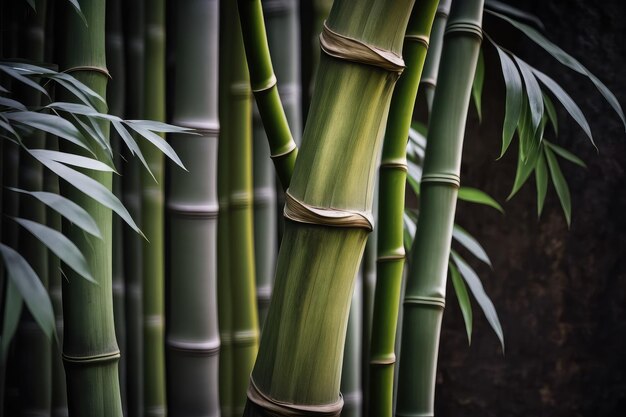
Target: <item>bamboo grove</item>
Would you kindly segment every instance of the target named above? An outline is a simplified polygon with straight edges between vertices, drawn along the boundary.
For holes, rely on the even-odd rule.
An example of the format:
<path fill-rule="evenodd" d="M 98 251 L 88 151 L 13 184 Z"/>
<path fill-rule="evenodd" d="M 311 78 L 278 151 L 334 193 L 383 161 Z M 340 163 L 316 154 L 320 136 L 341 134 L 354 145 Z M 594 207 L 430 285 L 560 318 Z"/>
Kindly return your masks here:
<path fill-rule="evenodd" d="M 539 216 L 551 181 L 569 225 L 572 199 L 559 162 L 585 163 L 545 135 L 558 132 L 557 101 L 592 140 L 591 129 L 580 108 L 557 82 L 498 43 L 483 30 L 483 21 L 500 20 L 519 31 L 569 69 L 588 77 L 626 125 L 622 109 L 611 91 L 579 62 L 545 37 L 538 19 L 503 3 L 489 0 L 346 0 L 302 2 L 295 0 L 68 0 L 0 0 L 1 255 L 0 286 L 0 415 L 141 417 L 164 416 L 433 416 L 439 337 L 449 275 L 471 339 L 474 299 L 504 347 L 504 334 L 494 306 L 463 252 L 492 265 L 481 244 L 454 221 L 457 198 L 502 210 L 500 204 L 481 190 L 461 185 L 460 168 L 467 115 L 472 101 L 480 116 L 484 74 L 501 72 L 506 91 L 501 154 L 517 139 L 518 165 L 510 198 L 535 174 Z M 480 49 L 494 48 L 500 61 L 488 69 Z M 428 104 L 425 116 L 413 110 L 417 99 Z"/>

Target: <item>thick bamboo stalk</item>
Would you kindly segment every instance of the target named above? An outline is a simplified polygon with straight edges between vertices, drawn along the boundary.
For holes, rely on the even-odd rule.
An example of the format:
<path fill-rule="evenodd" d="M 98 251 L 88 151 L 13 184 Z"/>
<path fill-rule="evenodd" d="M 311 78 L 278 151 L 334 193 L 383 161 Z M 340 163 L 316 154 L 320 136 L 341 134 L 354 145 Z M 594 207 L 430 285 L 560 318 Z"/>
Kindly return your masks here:
<path fill-rule="evenodd" d="M 377 280 L 375 294 L 370 359 L 370 369 L 369 408 L 373 416 L 392 417 L 395 354 L 394 349 L 405 255 L 403 236 L 403 221 L 406 175 L 406 146 L 418 87 L 428 47 L 429 36 L 437 7 L 438 0 L 417 0 L 412 11 L 405 38 L 403 53 L 407 67 L 396 87 L 391 103 L 384 141 L 380 168 L 379 203 L 379 220 L 377 250 Z"/>
<path fill-rule="evenodd" d="M 162 153 L 154 146 L 142 141 L 142 152 L 154 178 L 145 170 L 141 170 L 142 222 L 142 229 L 147 238 L 143 246 L 143 263 L 144 371 L 144 416 L 150 417 L 166 416 L 165 373 L 164 336 L 164 243 L 164 158 Z M 149 120 L 164 121 L 165 115 L 165 0 L 157 0 L 145 5 L 144 107 L 144 117 Z"/>
<path fill-rule="evenodd" d="M 357 417 L 361 416 L 362 397 L 361 382 L 361 335 L 362 327 L 361 323 L 362 319 L 362 291 L 363 267 L 358 274 L 351 302 L 344 349 L 340 388 L 343 396 L 344 406 L 341 412 L 341 417 Z"/>
<path fill-rule="evenodd" d="M 168 413 L 169 417 L 219 416 L 218 379 L 218 356 L 220 344 L 218 329 L 216 286 L 217 201 L 218 99 L 218 0 L 185 0 L 178 3 L 177 12 L 175 100 L 173 111 L 173 124 L 196 129 L 201 136 L 171 135 L 170 143 L 190 172 L 184 171 L 172 164 L 168 166 L 168 188 L 167 199 L 169 243 L 167 247 L 168 308 L 166 345 L 167 353 L 167 373 Z"/>
<path fill-rule="evenodd" d="M 143 264 L 142 260 L 143 246 L 143 239 L 128 227 L 123 227 L 124 253 L 124 274 L 126 294 L 125 312 L 126 336 L 126 379 L 127 409 L 129 417 L 143 417 L 143 402 L 144 396 L 143 385 L 143 286 L 142 279 Z M 144 11 L 144 0 L 133 0 L 125 2 L 124 25 L 126 96 L 126 116 L 130 119 L 143 119 L 143 84 L 145 44 L 144 39 L 145 20 Z M 124 146 L 123 153 L 125 161 L 122 168 L 122 192 L 123 202 L 137 223 L 141 225 L 141 165 L 138 158 L 132 157 Z"/>
<path fill-rule="evenodd" d="M 112 255 L 111 250 L 112 212 L 74 188 L 62 183 L 62 192 L 83 206 L 94 219 L 104 238 L 99 239 L 70 227 L 65 231 L 84 254 L 97 285 L 84 280 L 71 270 L 66 270 L 67 280 L 63 280 L 63 314 L 64 320 L 63 353 L 67 384 L 69 416 L 122 417 L 118 370 L 119 350 L 115 336 L 112 296 Z M 80 5 L 87 21 L 87 26 L 70 6 L 65 7 L 65 55 L 61 66 L 99 94 L 105 96 L 108 79 L 105 60 L 105 3 L 100 0 L 83 0 Z M 88 172 L 91 177 L 110 188 L 112 180 L 111 173 L 99 172 Z M 103 131 L 108 137 L 108 126 L 102 126 Z"/>
<path fill-rule="evenodd" d="M 422 76 L 420 82 L 427 101 L 429 112 L 431 111 L 434 94 L 437 82 L 437 77 L 444 40 L 444 34 L 452 0 L 440 0 L 431 31 L 429 50 L 426 59 Z"/>
<path fill-rule="evenodd" d="M 313 98 L 300 152 L 287 196 L 285 232 L 279 253 L 275 287 L 248 393 L 247 416 L 263 415 L 270 410 L 276 415 L 288 415 L 288 409 L 326 411 L 331 415 L 338 415 L 342 406 L 339 390 L 342 359 L 349 308 L 356 275 L 371 224 L 371 211 L 377 162 L 391 94 L 402 65 L 400 57 L 401 46 L 412 1 L 364 1 L 359 3 L 337 0 L 333 5 L 324 33 L 323 44 L 326 52 L 322 55 Z M 370 58 L 364 61 L 350 53 L 357 47 Z M 349 45 L 346 51 L 336 47 L 334 41 L 345 42 Z"/>
<path fill-rule="evenodd" d="M 122 23 L 122 0 L 107 0 L 106 7 L 106 52 L 109 71 L 111 75 L 111 80 L 108 85 L 107 100 L 109 107 L 109 113 L 117 116 L 124 117 L 125 83 L 124 41 Z M 122 220 L 117 216 L 113 216 L 113 264 L 112 275 L 113 301 L 116 335 L 121 354 L 119 368 L 122 408 L 126 415 L 126 337 L 124 267 L 124 252 L 123 229 Z M 119 135 L 115 132 L 111 132 L 111 142 L 115 167 L 121 167 L 121 148 Z M 122 198 L 122 178 L 118 175 L 113 175 L 113 192 L 118 198 Z"/>
<path fill-rule="evenodd" d="M 454 1 L 446 29 L 437 87 L 434 98 L 420 192 L 420 215 L 411 252 L 411 268 L 408 275 L 405 295 L 401 352 L 401 361 L 396 416 L 412 416 L 416 415 L 433 416 L 435 379 L 440 329 L 444 306 L 447 269 L 458 188 L 464 131 L 472 84 L 482 37 L 482 22 L 483 0 Z"/>

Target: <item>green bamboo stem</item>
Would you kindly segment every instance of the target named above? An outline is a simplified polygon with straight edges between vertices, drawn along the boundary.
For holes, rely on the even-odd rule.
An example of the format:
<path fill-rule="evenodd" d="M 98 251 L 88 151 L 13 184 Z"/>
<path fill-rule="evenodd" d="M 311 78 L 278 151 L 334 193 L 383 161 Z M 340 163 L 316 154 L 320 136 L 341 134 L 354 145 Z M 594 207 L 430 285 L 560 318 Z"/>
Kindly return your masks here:
<path fill-rule="evenodd" d="M 201 136 L 172 135 L 169 142 L 190 171 L 185 172 L 171 163 L 169 171 L 167 207 L 168 211 L 168 268 L 167 367 L 168 415 L 172 417 L 195 416 L 219 416 L 218 381 L 218 356 L 220 344 L 217 319 L 216 274 L 216 255 L 218 203 L 217 199 L 218 103 L 218 0 L 185 0 L 178 3 L 177 14 L 175 100 L 173 111 L 173 124 L 196 129 Z M 196 94 L 199 89 L 207 94 Z"/>
<path fill-rule="evenodd" d="M 440 0 L 433 24 L 430 38 L 431 42 L 424 66 L 422 77 L 420 81 L 422 85 L 422 90 L 426 96 L 429 112 L 431 111 L 436 86 L 437 82 L 437 78 L 443 45 L 444 34 L 452 0 Z"/>
<path fill-rule="evenodd" d="M 362 399 L 362 405 L 361 409 L 363 417 L 368 417 L 370 414 L 368 387 L 369 387 L 369 361 L 375 292 L 376 280 L 376 254 L 377 228 L 375 228 L 369 236 L 365 248 L 361 267 L 363 280 L 362 287 L 362 291 L 361 350 L 361 367 L 360 371 L 361 377 Z M 376 181 L 375 192 L 373 208 L 374 218 L 378 218 L 378 185 L 379 181 Z"/>
<path fill-rule="evenodd" d="M 106 7 L 106 52 L 109 71 L 112 78 L 108 85 L 107 98 L 110 114 L 124 117 L 125 85 L 124 39 L 122 24 L 122 0 L 107 0 Z M 124 274 L 124 248 L 122 220 L 117 216 L 113 216 L 113 259 L 112 279 L 114 316 L 116 335 L 121 354 L 119 368 L 122 408 L 126 415 L 126 355 L 125 295 Z M 116 167 L 121 167 L 121 148 L 119 135 L 115 132 L 110 132 L 110 138 L 114 155 L 114 162 Z M 122 178 L 118 175 L 113 175 L 113 191 L 116 196 L 122 198 Z"/>
<path fill-rule="evenodd" d="M 278 177 L 284 189 L 288 188 L 297 155 L 297 148 L 292 136 L 278 90 L 276 79 L 272 65 L 264 22 L 262 5 L 260 0 L 238 0 L 239 13 L 245 46 L 245 51 L 250 71 L 250 83 L 269 142 L 271 156 L 275 166 Z"/>
<path fill-rule="evenodd" d="M 343 396 L 344 406 L 341 412 L 341 417 L 357 417 L 361 416 L 362 397 L 361 380 L 361 359 L 362 303 L 362 290 L 363 268 L 361 268 L 357 277 L 350 307 L 343 357 L 343 361 L 340 388 Z"/>
<path fill-rule="evenodd" d="M 102 240 L 86 234 L 76 228 L 69 227 L 65 232 L 76 244 L 86 258 L 90 269 L 98 285 L 88 282 L 69 269 L 65 271 L 68 279 L 63 281 L 63 315 L 64 319 L 63 356 L 66 373 L 69 416 L 122 417 L 118 370 L 119 350 L 116 342 L 112 298 L 112 212 L 71 186 L 62 183 L 62 192 L 71 199 L 82 205 L 93 218 L 102 234 Z M 80 4 L 88 24 L 87 26 L 70 6 L 65 6 L 65 55 L 62 61 L 62 69 L 69 72 L 100 95 L 105 96 L 107 81 L 105 55 L 105 3 L 100 0 L 83 0 Z M 112 182 L 112 173 L 92 171 L 89 175 L 110 189 Z M 108 126 L 102 126 L 104 134 L 108 137 Z M 64 100 L 73 100 L 70 96 Z"/>
<path fill-rule="evenodd" d="M 404 310 L 398 397 L 396 416 L 433 416 L 435 379 L 440 330 L 443 312 L 448 262 L 458 188 L 464 131 L 471 90 L 482 37 L 482 22 L 483 0 L 453 2 L 445 36 L 437 87 L 434 98 L 420 192 L 420 216 L 411 253 L 411 263 L 404 300 Z"/>
<path fill-rule="evenodd" d="M 126 336 L 126 391 L 128 417 L 143 417 L 144 390 L 143 375 L 143 275 L 143 239 L 130 228 L 123 227 L 124 253 L 124 274 L 126 294 L 125 312 Z M 124 25 L 126 97 L 125 115 L 130 119 L 144 119 L 143 92 L 144 62 L 145 48 L 144 33 L 145 29 L 144 0 L 125 1 Z M 123 153 L 125 161 L 122 168 L 122 201 L 138 224 L 141 224 L 141 175 L 142 167 L 138 158 L 132 157 L 124 146 Z"/>
<path fill-rule="evenodd" d="M 370 355 L 369 406 L 372 416 L 391 417 L 393 413 L 393 393 L 395 354 L 394 349 L 405 255 L 403 237 L 403 221 L 406 175 L 406 145 L 412 118 L 414 104 L 428 46 L 429 37 L 438 2 L 437 0 L 418 0 L 413 8 L 406 33 L 403 52 L 407 68 L 398 81 L 391 103 L 383 147 L 379 181 L 379 220 L 377 250 L 377 280 L 375 294 L 371 346 Z"/>
<path fill-rule="evenodd" d="M 287 415 L 286 407 L 276 406 L 277 402 L 316 409 L 324 405 L 337 415 L 341 408 L 339 392 L 342 359 L 350 302 L 353 292 L 355 279 L 368 234 L 377 163 L 387 111 L 398 72 L 329 56 L 325 52 L 321 57 L 314 95 L 304 134 L 300 153 L 289 188 L 293 200 L 288 199 L 292 220 L 286 221 L 285 232 L 279 253 L 275 285 L 250 386 L 246 416 L 264 415 L 270 407 L 279 407 L 273 415 Z M 326 23 L 331 31 L 399 55 L 412 0 L 391 2 L 377 0 L 364 1 L 357 4 L 344 0 L 336 0 Z M 356 223 L 346 222 L 340 227 L 331 226 L 326 222 L 335 212 L 331 209 L 348 211 Z M 298 213 L 298 202 L 319 209 L 322 221 L 316 218 L 305 220 Z"/>
<path fill-rule="evenodd" d="M 166 415 L 164 337 L 164 243 L 164 158 L 162 153 L 154 146 L 142 141 L 142 152 L 154 178 L 145 170 L 141 170 L 142 229 L 147 238 L 143 245 L 143 284 L 144 384 L 144 417 L 157 417 Z M 165 0 L 158 0 L 146 5 L 145 9 L 144 106 L 144 115 L 147 120 L 164 121 L 165 115 Z"/>

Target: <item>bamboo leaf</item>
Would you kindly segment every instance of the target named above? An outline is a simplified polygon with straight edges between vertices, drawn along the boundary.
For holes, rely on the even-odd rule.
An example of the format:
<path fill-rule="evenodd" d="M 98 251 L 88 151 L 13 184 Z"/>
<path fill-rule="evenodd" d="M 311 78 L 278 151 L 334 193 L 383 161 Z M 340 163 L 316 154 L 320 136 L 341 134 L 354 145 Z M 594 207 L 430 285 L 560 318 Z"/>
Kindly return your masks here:
<path fill-rule="evenodd" d="M 102 238 L 101 232 L 92 217 L 82 207 L 70 200 L 60 195 L 51 192 L 35 191 L 29 191 L 16 188 L 8 187 L 10 190 L 32 196 L 57 212 L 68 220 L 88 233 L 98 238 Z"/>
<path fill-rule="evenodd" d="M 85 25 L 86 26 L 88 26 L 87 21 L 80 7 L 78 0 L 68 0 Z"/>
<path fill-rule="evenodd" d="M 535 168 L 536 166 L 540 148 L 538 146 L 534 147 L 532 151 L 525 160 L 522 157 L 522 144 L 520 140 L 520 151 L 518 155 L 518 161 L 516 173 L 513 187 L 511 192 L 507 198 L 507 202 L 509 200 L 516 194 L 526 181 Z"/>
<path fill-rule="evenodd" d="M 156 183 L 156 180 L 145 159 L 144 156 L 136 142 L 132 136 L 123 125 L 121 122 L 116 121 L 112 121 L 111 123 L 129 149 L 132 155 L 136 155 L 140 160 L 142 164 L 147 171 L 152 177 Z"/>
<path fill-rule="evenodd" d="M 453 231 L 452 236 L 456 240 L 467 249 L 475 256 L 480 260 L 484 262 L 488 265 L 493 268 L 490 260 L 486 252 L 477 240 L 461 227 L 455 224 L 453 227 Z"/>
<path fill-rule="evenodd" d="M 533 28 L 499 13 L 488 11 L 490 13 L 503 19 L 518 29 L 545 50 L 562 64 L 583 75 L 587 76 L 590 80 L 604 97 L 621 119 L 626 131 L 626 118 L 620 104 L 615 96 L 598 78 L 589 71 L 577 60 L 568 54 L 555 44 L 550 41 Z"/>
<path fill-rule="evenodd" d="M 474 103 L 475 104 L 479 120 L 479 122 L 482 122 L 481 100 L 484 82 L 484 58 L 483 54 L 482 49 L 480 49 L 476 69 L 475 75 L 472 86 L 472 95 Z"/>
<path fill-rule="evenodd" d="M 466 286 L 457 269 L 452 262 L 448 262 L 449 270 L 455 292 L 462 314 L 464 321 L 469 344 L 471 345 L 471 341 L 473 322 L 473 315 L 470 298 Z"/>
<path fill-rule="evenodd" d="M 485 0 L 485 8 L 488 10 L 492 10 L 498 12 L 504 13 L 504 14 L 518 18 L 524 19 L 534 24 L 541 29 L 545 31 L 545 27 L 541 20 L 536 16 L 524 11 L 497 0 Z"/>
<path fill-rule="evenodd" d="M 72 117 L 80 127 L 82 130 L 83 137 L 88 137 L 93 138 L 96 143 L 100 146 L 100 149 L 104 150 L 106 154 L 110 157 L 112 153 L 112 149 L 109 144 L 107 139 L 102 132 L 98 132 L 91 127 L 85 123 L 75 114 L 71 114 Z"/>
<path fill-rule="evenodd" d="M 554 131 L 555 135 L 559 136 L 558 135 L 558 119 L 556 110 L 552 101 L 547 94 L 544 93 L 543 96 L 544 105 L 545 109 Z"/>
<path fill-rule="evenodd" d="M 10 76 L 21 82 L 38 91 L 44 95 L 44 96 L 49 97 L 48 93 L 45 88 L 43 88 L 40 84 L 33 80 L 21 74 L 14 69 L 8 66 L 4 65 L 0 65 L 0 69 L 6 73 Z"/>
<path fill-rule="evenodd" d="M 541 215 L 543 208 L 547 191 L 548 179 L 547 167 L 543 153 L 538 156 L 535 172 L 536 185 L 537 193 L 537 207 L 538 217 Z"/>
<path fill-rule="evenodd" d="M 413 240 L 415 235 L 416 229 L 416 223 L 405 211 L 403 214 L 404 232 L 403 237 L 404 245 L 407 251 L 411 248 Z"/>
<path fill-rule="evenodd" d="M 58 102 L 54 102 L 49 104 L 45 107 L 63 111 L 73 114 L 83 115 L 92 118 L 102 119 L 111 121 L 122 122 L 122 119 L 116 116 L 98 112 L 97 110 L 92 107 L 88 105 L 78 103 Z"/>
<path fill-rule="evenodd" d="M 590 127 L 584 115 L 581 110 L 568 94 L 550 77 L 540 71 L 533 69 L 533 71 L 536 76 L 555 96 L 572 117 L 578 123 L 589 138 L 594 147 L 597 147 L 593 139 Z"/>
<path fill-rule="evenodd" d="M 54 315 L 52 305 L 46 290 L 35 272 L 25 259 L 17 252 L 4 244 L 0 243 L 0 252 L 3 256 L 8 275 L 22 297 L 27 307 L 42 330 L 47 337 L 51 338 L 56 335 Z"/>
<path fill-rule="evenodd" d="M 557 161 L 556 157 L 548 145 L 544 149 L 547 162 L 553 182 L 555 188 L 565 215 L 568 227 L 569 228 L 571 221 L 571 199 L 568 186 Z"/>
<path fill-rule="evenodd" d="M 28 109 L 21 102 L 5 97 L 0 96 L 0 105 L 15 109 L 22 111 L 27 111 Z"/>
<path fill-rule="evenodd" d="M 542 92 L 537 80 L 533 74 L 533 68 L 525 62 L 516 56 L 514 58 L 520 70 L 524 83 L 531 112 L 533 131 L 533 133 L 537 131 L 543 116 L 544 109 L 543 104 Z"/>
<path fill-rule="evenodd" d="M 140 135 L 149 141 L 160 150 L 168 157 L 174 162 L 182 168 L 187 170 L 182 162 L 171 146 L 166 142 L 163 138 L 149 130 L 148 130 L 133 122 L 126 121 L 126 124 L 134 130 Z"/>
<path fill-rule="evenodd" d="M 496 209 L 502 213 L 504 213 L 502 206 L 493 198 L 483 191 L 476 188 L 468 187 L 460 187 L 458 193 L 458 199 L 469 202 L 480 204 L 492 207 Z"/>
<path fill-rule="evenodd" d="M 506 88 L 506 97 L 505 116 L 503 124 L 502 139 L 502 147 L 499 159 L 503 156 L 510 145 L 521 115 L 523 103 L 523 89 L 521 77 L 515 64 L 508 54 L 500 48 L 496 46 L 499 55 Z"/>
<path fill-rule="evenodd" d="M 127 120 L 126 122 L 135 126 L 148 130 L 155 132 L 168 133 L 180 133 L 195 134 L 194 129 L 173 125 L 157 121 L 147 120 Z"/>
<path fill-rule="evenodd" d="M 8 280 L 6 284 L 6 290 L 4 305 L 1 341 L 0 352 L 0 360 L 3 364 L 7 357 L 10 344 L 17 329 L 22 309 L 23 301 L 21 296 L 12 280 Z"/>
<path fill-rule="evenodd" d="M 109 166 L 97 160 L 90 158 L 64 152 L 42 149 L 32 149 L 28 151 L 38 160 L 45 159 L 60 162 L 65 164 L 97 171 L 108 172 L 114 172 L 115 170 Z"/>
<path fill-rule="evenodd" d="M 544 141 L 547 146 L 549 146 L 552 151 L 563 158 L 583 168 L 587 168 L 586 163 L 578 157 L 569 151 L 559 146 L 547 141 Z"/>
<path fill-rule="evenodd" d="M 107 104 L 104 98 L 93 90 L 75 78 L 68 74 L 64 73 L 55 73 L 49 76 L 69 91 L 86 104 L 95 107 L 104 106 L 106 113 Z"/>
<path fill-rule="evenodd" d="M 86 260 L 76 245 L 61 233 L 45 225 L 23 218 L 12 217 L 12 219 L 22 226 L 32 234 L 39 240 L 62 261 L 84 278 L 91 282 L 96 283 L 90 271 Z"/>
<path fill-rule="evenodd" d="M 25 0 L 28 4 L 33 10 L 34 11 L 36 12 L 36 7 L 35 0 Z"/>
<path fill-rule="evenodd" d="M 487 320 L 498 337 L 500 341 L 503 351 L 505 350 L 503 331 L 495 308 L 490 298 L 486 293 L 482 284 L 477 274 L 456 252 L 451 251 L 451 255 L 461 275 L 469 287 L 474 297 L 483 311 Z"/>

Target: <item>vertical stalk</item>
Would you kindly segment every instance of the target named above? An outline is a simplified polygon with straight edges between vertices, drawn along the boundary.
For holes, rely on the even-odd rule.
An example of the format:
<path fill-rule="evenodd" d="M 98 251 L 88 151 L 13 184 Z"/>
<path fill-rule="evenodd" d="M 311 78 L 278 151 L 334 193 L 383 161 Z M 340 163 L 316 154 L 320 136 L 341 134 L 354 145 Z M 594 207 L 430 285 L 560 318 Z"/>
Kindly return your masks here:
<path fill-rule="evenodd" d="M 363 268 L 361 268 L 357 277 L 350 307 L 343 357 L 343 363 L 340 388 L 343 396 L 344 406 L 341 412 L 341 417 L 357 417 L 361 416 L 362 397 L 361 384 L 361 334 L 362 308 L 361 304 L 362 296 L 362 287 Z"/>
<path fill-rule="evenodd" d="M 145 170 L 141 170 L 142 228 L 148 240 L 143 243 L 143 285 L 144 349 L 144 416 L 149 417 L 166 416 L 165 381 L 164 332 L 164 211 L 163 203 L 164 197 L 164 158 L 162 153 L 155 147 L 142 141 L 142 152 L 154 178 Z M 145 118 L 150 120 L 165 121 L 165 0 L 150 1 L 145 10 L 144 105 Z"/>
<path fill-rule="evenodd" d="M 257 359 L 250 382 L 245 416 L 275 415 L 284 417 L 290 413 L 324 412 L 328 415 L 339 415 L 343 402 L 339 394 L 341 368 L 350 302 L 354 288 L 354 282 L 368 234 L 372 227 L 371 210 L 378 157 L 390 99 L 398 75 L 403 67 L 400 53 L 412 0 L 395 1 L 369 0 L 356 3 L 344 0 L 335 0 L 322 39 L 323 49 L 314 94 L 298 159 L 287 195 L 285 232 L 279 253 L 275 285 Z M 336 48 L 335 41 L 348 43 L 346 49 Z M 365 53 L 366 60 L 354 53 L 355 48 Z"/>
<path fill-rule="evenodd" d="M 429 37 L 438 2 L 437 0 L 417 0 L 412 11 L 405 37 L 403 53 L 407 67 L 398 82 L 391 102 L 383 147 L 380 167 L 379 204 L 379 222 L 377 248 L 377 280 L 375 294 L 370 359 L 370 373 L 369 408 L 373 416 L 390 417 L 393 413 L 393 392 L 395 356 L 394 352 L 396 331 L 405 254 L 403 239 L 403 219 L 407 165 L 406 164 L 406 148 L 416 95 L 428 47 Z"/>
<path fill-rule="evenodd" d="M 361 297 L 362 295 L 361 310 L 361 362 L 360 367 L 362 398 L 361 405 L 361 410 L 363 417 L 368 417 L 370 413 L 368 388 L 369 386 L 369 361 L 371 337 L 376 280 L 376 242 L 378 233 L 376 228 L 368 237 L 361 266 L 362 274 Z M 377 184 L 374 199 L 374 203 L 373 208 L 374 218 L 378 218 L 377 214 L 378 196 L 378 186 Z"/>
<path fill-rule="evenodd" d="M 443 45 L 444 35 L 445 29 L 452 0 L 441 0 L 438 7 L 433 24 L 430 38 L 431 42 L 424 66 L 423 74 L 420 83 L 425 94 L 427 101 L 429 112 L 432 110 L 432 103 L 437 82 L 437 78 Z"/>
<path fill-rule="evenodd" d="M 144 386 L 143 381 L 143 278 L 143 239 L 127 226 L 123 230 L 124 252 L 124 274 L 126 294 L 125 312 L 126 336 L 126 392 L 128 417 L 143 417 Z M 145 23 L 144 10 L 144 0 L 132 0 L 125 2 L 124 25 L 126 97 L 125 115 L 130 119 L 143 119 L 143 83 L 145 46 L 144 37 Z M 125 146 L 122 152 L 125 160 L 123 165 L 122 188 L 123 203 L 138 224 L 141 224 L 141 165 L 139 160 L 131 155 Z"/>
<path fill-rule="evenodd" d="M 175 99 L 173 110 L 173 124 L 196 129 L 201 136 L 171 135 L 170 143 L 190 171 L 184 171 L 172 164 L 168 165 L 168 188 L 167 199 L 169 244 L 167 248 L 168 264 L 167 371 L 168 415 L 172 417 L 201 416 L 219 416 L 218 379 L 218 356 L 220 344 L 217 320 L 216 269 L 217 218 L 218 210 L 217 194 L 218 108 L 218 0 L 186 0 L 178 2 L 177 13 Z"/>
<path fill-rule="evenodd" d="M 69 270 L 65 271 L 68 279 L 63 281 L 63 307 L 64 327 L 63 356 L 66 372 L 69 416 L 122 417 L 118 370 L 118 362 L 120 355 L 115 336 L 112 296 L 112 250 L 111 246 L 112 220 L 111 211 L 84 195 L 80 191 L 63 184 L 62 191 L 71 199 L 82 205 L 94 219 L 104 238 L 98 239 L 70 226 L 66 232 L 86 257 L 90 269 L 98 285 L 90 283 Z M 106 94 L 107 76 L 105 57 L 105 5 L 103 0 L 83 0 L 80 5 L 87 21 L 87 26 L 70 6 L 65 6 L 65 55 L 61 67 L 102 96 Z M 112 183 L 111 173 L 90 172 L 90 176 L 110 189 Z M 108 126 L 103 126 L 103 131 L 108 137 Z"/>
<path fill-rule="evenodd" d="M 470 96 L 482 35 L 483 0 L 454 1 L 446 30 L 439 74 L 439 81 L 434 98 L 420 190 L 420 215 L 411 254 L 411 268 L 408 275 L 405 295 L 398 397 L 396 416 L 416 415 L 433 416 L 435 379 L 440 330 L 444 306 L 447 269 L 458 188 L 460 181 L 460 167 L 464 132 Z"/>

